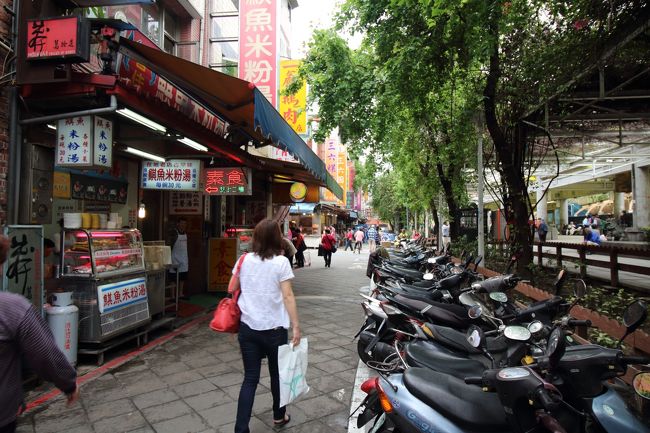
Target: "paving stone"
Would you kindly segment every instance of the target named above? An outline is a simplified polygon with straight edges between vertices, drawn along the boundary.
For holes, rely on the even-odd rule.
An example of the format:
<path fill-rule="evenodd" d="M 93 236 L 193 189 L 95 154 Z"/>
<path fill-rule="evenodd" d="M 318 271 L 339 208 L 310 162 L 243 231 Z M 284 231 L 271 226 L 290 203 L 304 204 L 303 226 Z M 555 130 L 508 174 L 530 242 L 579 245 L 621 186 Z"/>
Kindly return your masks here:
<path fill-rule="evenodd" d="M 200 411 L 234 401 L 228 394 L 221 390 L 215 390 L 209 392 L 190 397 L 185 398 L 185 402 L 191 407 L 198 412 Z"/>
<path fill-rule="evenodd" d="M 241 373 L 236 373 L 227 373 L 208 378 L 208 380 L 214 384 L 222 389 L 229 386 L 237 384 L 241 384 L 243 381 L 243 377 Z"/>
<path fill-rule="evenodd" d="M 135 405 L 141 410 L 152 406 L 177 400 L 180 398 L 177 394 L 170 389 L 162 389 L 140 395 L 134 396 L 132 399 Z"/>
<path fill-rule="evenodd" d="M 179 417 L 192 412 L 192 409 L 182 400 L 175 401 L 162 404 L 156 406 L 152 406 L 142 410 L 143 415 L 150 424 L 153 424 L 170 419 Z"/>
<path fill-rule="evenodd" d="M 317 420 L 316 420 L 297 426 L 291 427 L 287 426 L 288 428 L 282 430 L 283 432 L 288 433 L 330 433 L 333 431 L 329 426 L 322 423 Z"/>
<path fill-rule="evenodd" d="M 192 413 L 173 419 L 172 419 L 159 423 L 153 425 L 154 430 L 158 433 L 196 433 L 204 431 L 208 427 L 200 416 Z"/>
<path fill-rule="evenodd" d="M 203 379 L 202 375 L 196 371 L 189 370 L 191 371 L 183 371 L 165 376 L 162 379 L 165 383 L 173 387 L 177 385 L 181 385 Z"/>
<path fill-rule="evenodd" d="M 224 362 L 229 363 L 234 363 L 232 362 L 237 361 L 241 362 L 241 354 L 239 350 L 239 348 L 236 349 L 238 350 L 231 350 L 220 353 L 216 355 L 216 356 Z"/>
<path fill-rule="evenodd" d="M 207 355 L 200 358 L 186 360 L 185 363 L 191 367 L 191 369 L 197 369 L 203 367 L 210 366 L 216 364 L 222 364 L 222 361 L 214 356 L 212 353 Z"/>
<path fill-rule="evenodd" d="M 63 432 L 73 427 L 89 424 L 84 410 L 81 408 L 77 408 L 76 410 L 55 416 L 48 416 L 47 411 L 34 416 L 34 427 L 36 433 L 48 433 Z"/>
<path fill-rule="evenodd" d="M 16 433 L 34 433 L 35 429 L 31 418 L 27 419 L 18 419 L 17 422 Z"/>
<path fill-rule="evenodd" d="M 226 373 L 230 373 L 234 371 L 229 364 L 218 361 L 218 362 L 214 363 L 210 365 L 195 369 L 195 371 L 202 375 L 203 377 L 208 378 L 220 375 Z"/>
<path fill-rule="evenodd" d="M 180 396 L 184 398 L 185 397 L 201 394 L 210 391 L 215 390 L 216 386 L 212 383 L 206 379 L 202 379 L 196 381 L 180 385 L 174 387 L 174 391 Z"/>
<path fill-rule="evenodd" d="M 126 432 L 147 426 L 147 422 L 140 412 L 133 412 L 121 415 L 116 417 L 106 418 L 93 424 L 93 428 L 96 433 L 107 433 Z"/>
<path fill-rule="evenodd" d="M 315 364 L 315 368 L 316 367 L 322 370 L 330 373 L 334 373 L 344 371 L 350 369 L 350 364 L 347 364 L 338 360 L 333 359 L 328 361 L 320 363 Z"/>
<path fill-rule="evenodd" d="M 140 428 L 126 432 L 128 433 L 156 433 L 154 432 L 156 431 L 149 427 L 142 427 L 144 428 Z"/>
<path fill-rule="evenodd" d="M 330 415 L 338 411 L 346 410 L 348 407 L 339 402 L 332 399 L 325 395 L 314 397 L 306 400 L 300 401 L 295 404 L 298 408 L 311 415 L 313 420 Z"/>
<path fill-rule="evenodd" d="M 233 402 L 201 411 L 199 413 L 211 427 L 216 428 L 234 422 L 236 418 L 237 406 L 237 402 Z"/>
<path fill-rule="evenodd" d="M 349 415 L 345 412 L 339 412 L 320 419 L 321 422 L 330 427 L 332 432 L 347 432 L 349 419 L 348 418 Z"/>
<path fill-rule="evenodd" d="M 137 411 L 137 409 L 133 403 L 128 399 L 124 399 L 97 405 L 87 408 L 87 414 L 88 418 L 91 423 L 98 421 L 102 419 L 112 417 L 126 413 Z"/>
<path fill-rule="evenodd" d="M 172 362 L 168 364 L 157 364 L 150 367 L 151 371 L 152 371 L 156 374 L 161 377 L 181 372 L 185 372 L 192 369 L 188 365 L 183 362 L 178 361 Z"/>

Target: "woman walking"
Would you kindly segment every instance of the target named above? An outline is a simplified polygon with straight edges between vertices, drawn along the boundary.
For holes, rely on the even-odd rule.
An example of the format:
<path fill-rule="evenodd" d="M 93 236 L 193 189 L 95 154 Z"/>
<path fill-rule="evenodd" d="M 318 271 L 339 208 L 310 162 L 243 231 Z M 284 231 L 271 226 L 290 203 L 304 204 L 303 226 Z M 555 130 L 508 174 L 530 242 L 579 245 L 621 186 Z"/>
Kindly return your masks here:
<path fill-rule="evenodd" d="M 282 233 L 278 224 L 270 219 L 264 219 L 254 229 L 252 252 L 241 257 L 242 262 L 241 267 L 238 278 L 241 289 L 238 305 L 241 311 L 241 322 L 238 336 L 244 367 L 244 378 L 239 395 L 235 428 L 235 433 L 248 433 L 256 389 L 260 378 L 261 362 L 264 357 L 268 358 L 268 365 L 271 381 L 271 390 L 273 398 L 273 422 L 276 427 L 286 424 L 291 420 L 284 407 L 279 407 L 280 393 L 278 362 L 278 347 L 288 342 L 288 327 L 292 326 L 292 344 L 299 345 L 301 336 L 295 299 L 292 289 L 291 280 L 294 276 L 288 259 L 282 255 Z"/>
<path fill-rule="evenodd" d="M 325 260 L 325 267 L 331 267 L 331 262 L 332 252 L 336 244 L 336 240 L 334 236 L 330 233 L 330 229 L 326 229 L 321 239 L 321 244 L 323 248 L 323 256 Z"/>
<path fill-rule="evenodd" d="M 296 263 L 296 267 L 300 268 L 304 267 L 304 252 L 307 248 L 304 240 L 304 236 L 302 234 L 299 228 L 296 230 L 296 234 L 293 240 L 296 251 L 295 255 Z"/>

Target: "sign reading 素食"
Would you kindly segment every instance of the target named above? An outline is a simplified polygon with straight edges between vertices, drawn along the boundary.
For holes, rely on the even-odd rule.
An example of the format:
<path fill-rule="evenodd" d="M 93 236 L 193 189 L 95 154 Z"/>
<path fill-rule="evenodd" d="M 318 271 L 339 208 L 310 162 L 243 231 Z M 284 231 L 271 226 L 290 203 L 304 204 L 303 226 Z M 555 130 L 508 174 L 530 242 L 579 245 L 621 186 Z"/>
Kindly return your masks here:
<path fill-rule="evenodd" d="M 141 175 L 141 188 L 146 189 L 170 190 L 181 191 L 198 191 L 200 187 L 200 180 L 201 160 L 169 160 L 164 162 L 152 161 L 143 161 Z"/>

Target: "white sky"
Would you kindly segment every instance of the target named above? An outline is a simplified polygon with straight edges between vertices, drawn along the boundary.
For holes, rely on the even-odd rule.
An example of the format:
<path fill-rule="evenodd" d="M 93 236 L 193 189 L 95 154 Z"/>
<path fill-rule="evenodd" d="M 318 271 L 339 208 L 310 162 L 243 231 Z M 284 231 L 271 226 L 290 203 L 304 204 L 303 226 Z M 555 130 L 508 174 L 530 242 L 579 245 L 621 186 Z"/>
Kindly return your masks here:
<path fill-rule="evenodd" d="M 332 26 L 335 13 L 339 10 L 339 6 L 343 0 L 298 0 L 299 7 L 292 12 L 292 35 L 291 40 L 292 58 L 297 59 L 304 58 L 306 51 L 306 44 L 311 40 L 312 34 L 315 29 L 325 29 Z M 351 46 L 355 48 L 359 46 L 361 38 L 359 36 L 352 38 L 347 38 Z"/>

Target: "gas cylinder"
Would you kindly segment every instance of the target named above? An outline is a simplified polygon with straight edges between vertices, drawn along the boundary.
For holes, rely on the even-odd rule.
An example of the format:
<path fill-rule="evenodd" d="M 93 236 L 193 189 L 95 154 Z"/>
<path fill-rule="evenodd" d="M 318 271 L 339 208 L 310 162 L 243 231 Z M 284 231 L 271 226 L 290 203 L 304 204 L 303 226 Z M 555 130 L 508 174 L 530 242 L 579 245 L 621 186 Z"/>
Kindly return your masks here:
<path fill-rule="evenodd" d="M 73 305 L 72 296 L 72 292 L 65 292 L 61 293 L 54 293 L 52 296 L 52 304 L 46 307 L 47 322 L 54 336 L 57 345 L 72 365 L 76 365 L 77 361 L 78 330 L 79 316 L 79 310 L 77 306 Z"/>

